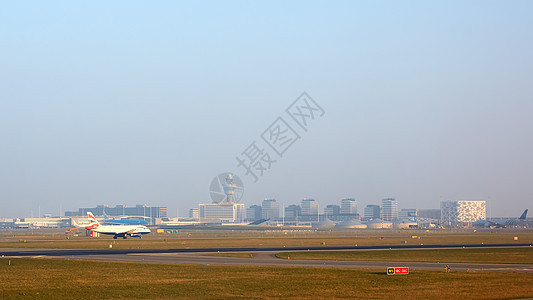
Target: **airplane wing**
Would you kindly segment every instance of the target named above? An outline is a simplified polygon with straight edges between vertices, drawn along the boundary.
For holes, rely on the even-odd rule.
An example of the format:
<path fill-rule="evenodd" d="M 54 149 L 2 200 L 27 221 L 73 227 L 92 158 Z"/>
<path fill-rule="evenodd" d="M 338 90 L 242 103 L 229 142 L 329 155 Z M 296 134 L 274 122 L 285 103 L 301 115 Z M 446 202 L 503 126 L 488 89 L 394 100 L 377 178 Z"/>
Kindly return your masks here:
<path fill-rule="evenodd" d="M 118 228 L 109 229 L 107 228 L 103 228 L 103 230 L 99 231 L 105 234 L 112 234 L 116 235 L 125 234 L 129 234 L 129 233 L 131 230 L 131 228 L 126 228 L 122 229 Z"/>
<path fill-rule="evenodd" d="M 125 234 L 123 233 L 128 234 L 137 233 L 137 230 L 140 228 L 137 226 L 132 228 L 131 226 L 124 228 L 124 230 L 118 230 L 117 229 L 116 234 Z"/>

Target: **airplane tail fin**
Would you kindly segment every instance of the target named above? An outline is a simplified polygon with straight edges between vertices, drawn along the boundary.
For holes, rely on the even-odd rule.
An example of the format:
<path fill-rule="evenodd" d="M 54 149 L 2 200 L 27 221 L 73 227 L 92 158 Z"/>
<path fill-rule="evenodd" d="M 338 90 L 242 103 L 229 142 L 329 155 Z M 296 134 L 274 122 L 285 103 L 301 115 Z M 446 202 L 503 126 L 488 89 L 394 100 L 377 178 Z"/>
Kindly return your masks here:
<path fill-rule="evenodd" d="M 519 218 L 519 220 L 525 220 L 527 216 L 528 210 L 527 208 Z"/>
<path fill-rule="evenodd" d="M 87 216 L 89 220 L 89 223 L 92 224 L 99 224 L 99 223 L 95 217 L 92 213 L 93 212 L 87 212 Z"/>

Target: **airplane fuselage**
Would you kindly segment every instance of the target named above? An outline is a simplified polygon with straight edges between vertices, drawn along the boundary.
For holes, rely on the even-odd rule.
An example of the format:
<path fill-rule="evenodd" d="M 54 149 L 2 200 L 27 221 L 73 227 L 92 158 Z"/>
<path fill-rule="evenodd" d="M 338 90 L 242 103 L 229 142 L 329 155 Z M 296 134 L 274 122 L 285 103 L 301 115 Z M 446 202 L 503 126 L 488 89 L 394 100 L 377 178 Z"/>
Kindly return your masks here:
<path fill-rule="evenodd" d="M 108 225 L 149 225 L 149 222 L 144 220 L 128 220 L 118 219 L 120 220 L 112 219 L 105 219 L 105 220 L 101 222 L 101 224 Z"/>
<path fill-rule="evenodd" d="M 139 225 L 103 225 L 99 224 L 95 226 L 97 224 L 92 224 L 85 228 L 94 232 L 97 232 L 101 234 L 112 235 L 116 238 L 120 237 L 127 238 L 127 236 L 134 237 L 140 237 L 144 234 L 148 234 L 152 231 L 145 226 Z"/>

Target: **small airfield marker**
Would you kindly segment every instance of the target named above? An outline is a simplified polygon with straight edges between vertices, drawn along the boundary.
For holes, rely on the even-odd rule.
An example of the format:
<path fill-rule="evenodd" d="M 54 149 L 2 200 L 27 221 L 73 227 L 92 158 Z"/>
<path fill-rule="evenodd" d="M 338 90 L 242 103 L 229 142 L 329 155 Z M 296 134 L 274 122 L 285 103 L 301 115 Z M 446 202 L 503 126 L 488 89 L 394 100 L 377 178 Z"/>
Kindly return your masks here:
<path fill-rule="evenodd" d="M 409 274 L 409 267 L 388 267 L 387 270 L 387 275 L 404 275 Z"/>

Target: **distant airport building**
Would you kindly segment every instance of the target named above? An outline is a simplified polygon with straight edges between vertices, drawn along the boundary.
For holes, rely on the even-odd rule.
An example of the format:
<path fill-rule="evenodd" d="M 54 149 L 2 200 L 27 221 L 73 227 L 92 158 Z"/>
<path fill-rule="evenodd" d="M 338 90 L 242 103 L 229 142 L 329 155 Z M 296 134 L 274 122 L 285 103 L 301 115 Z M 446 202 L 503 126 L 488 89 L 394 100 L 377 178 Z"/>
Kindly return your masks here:
<path fill-rule="evenodd" d="M 357 201 L 353 198 L 345 198 L 341 200 L 341 213 L 344 214 L 354 214 L 354 215 L 358 213 L 357 208 Z"/>
<path fill-rule="evenodd" d="M 246 220 L 249 221 L 257 221 L 261 219 L 262 217 L 262 206 L 257 205 L 253 205 L 246 209 Z"/>
<path fill-rule="evenodd" d="M 392 227 L 396 229 L 414 229 L 419 228 L 419 224 L 412 218 L 404 218 L 400 219 L 396 219 L 396 220 L 392 222 Z"/>
<path fill-rule="evenodd" d="M 377 219 L 373 219 L 366 223 L 368 229 L 388 229 L 393 227 L 393 223 L 388 221 L 385 221 L 379 218 L 375 218 Z"/>
<path fill-rule="evenodd" d="M 382 200 L 381 215 L 381 219 L 384 221 L 391 221 L 398 218 L 398 201 L 397 201 L 393 198 L 384 198 Z"/>
<path fill-rule="evenodd" d="M 264 219 L 277 220 L 279 219 L 279 203 L 274 199 L 266 199 L 262 201 L 262 218 Z"/>
<path fill-rule="evenodd" d="M 163 218 L 167 218 L 167 207 L 152 207 L 145 205 L 137 205 L 133 207 L 128 207 L 125 205 L 117 205 L 114 207 L 109 207 L 106 205 L 99 205 L 93 208 L 79 208 L 78 211 L 66 211 L 65 214 L 66 217 L 82 217 L 87 216 L 87 212 L 92 212 L 94 215 L 99 216 L 107 215 L 110 216 L 137 216 L 150 217 L 152 221 L 150 222 L 153 224 L 155 223 L 155 219 Z"/>
<path fill-rule="evenodd" d="M 442 201 L 441 204 L 441 222 L 443 226 L 468 226 L 472 223 L 479 220 L 486 220 L 486 201 Z"/>
<path fill-rule="evenodd" d="M 324 212 L 327 217 L 329 217 L 329 218 L 338 216 L 341 212 L 341 207 L 338 205 L 328 205 L 324 208 Z"/>
<path fill-rule="evenodd" d="M 379 205 L 367 205 L 364 209 L 364 218 L 365 220 L 376 219 L 381 217 L 381 210 Z"/>
<path fill-rule="evenodd" d="M 304 198 L 301 203 L 301 215 L 303 220 L 309 221 L 313 220 L 318 221 L 319 207 L 318 202 L 313 199 Z"/>
<path fill-rule="evenodd" d="M 218 223 L 216 222 L 225 223 L 242 223 L 245 219 L 245 204 L 235 203 L 235 194 L 238 188 L 236 183 L 234 182 L 235 178 L 230 172 L 227 176 L 222 184 L 223 191 L 226 196 L 224 199 L 213 199 L 214 203 L 206 204 L 199 204 L 199 221 L 207 223 Z"/>
<path fill-rule="evenodd" d="M 441 218 L 441 210 L 439 209 L 419 209 L 418 212 L 418 217 L 421 219 L 427 219 L 440 220 Z"/>
<path fill-rule="evenodd" d="M 15 219 L 12 225 L 15 228 L 58 228 L 69 227 L 71 224 L 71 218 L 59 218 L 47 217 L 45 218 L 25 218 Z"/>
<path fill-rule="evenodd" d="M 413 220 L 417 218 L 418 216 L 418 210 L 416 209 L 401 209 L 398 213 L 398 218 L 401 219 L 408 219 Z"/>
<path fill-rule="evenodd" d="M 13 228 L 14 224 L 14 220 L 12 219 L 7 219 L 3 218 L 1 219 L 0 220 L 0 229 L 11 228 Z"/>
<path fill-rule="evenodd" d="M 199 218 L 200 222 L 211 222 L 234 223 L 240 223 L 244 222 L 245 205 L 236 203 L 228 202 L 220 202 L 222 203 L 199 204 Z"/>
<path fill-rule="evenodd" d="M 199 208 L 192 208 L 190 209 L 189 210 L 189 218 L 196 219 L 200 218 L 199 217 Z"/>
<path fill-rule="evenodd" d="M 359 220 L 353 219 L 347 219 L 343 221 L 336 224 L 335 227 L 335 228 L 346 229 L 363 229 L 367 228 L 367 225 L 366 224 L 362 224 Z"/>
<path fill-rule="evenodd" d="M 294 205 L 290 205 L 284 209 L 284 220 L 287 221 L 297 221 L 301 215 L 301 207 L 298 205 L 296 205 L 292 204 Z"/>

